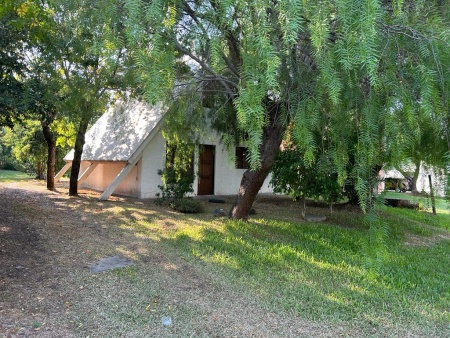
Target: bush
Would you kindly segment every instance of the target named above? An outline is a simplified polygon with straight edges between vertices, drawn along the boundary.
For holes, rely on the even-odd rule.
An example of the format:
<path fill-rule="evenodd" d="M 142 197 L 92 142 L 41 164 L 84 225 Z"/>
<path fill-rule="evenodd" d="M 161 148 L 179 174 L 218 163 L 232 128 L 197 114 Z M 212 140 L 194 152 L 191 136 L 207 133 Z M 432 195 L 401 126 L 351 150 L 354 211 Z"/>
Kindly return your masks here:
<path fill-rule="evenodd" d="M 8 161 L 6 162 L 5 163 L 1 165 L 1 169 L 6 170 L 15 170 L 13 171 L 17 170 L 15 164 L 14 164 L 11 162 Z"/>
<path fill-rule="evenodd" d="M 175 201 L 170 205 L 173 209 L 182 213 L 200 213 L 204 212 L 204 208 L 202 203 L 200 201 L 192 199 L 193 198 L 183 198 Z"/>
<path fill-rule="evenodd" d="M 187 193 L 192 193 L 193 191 L 192 184 L 193 186 L 193 176 L 189 175 L 182 175 L 178 174 L 173 168 L 167 168 L 163 170 L 158 170 L 158 175 L 160 175 L 164 184 L 157 187 L 162 191 L 156 194 L 158 203 L 161 204 L 164 202 L 172 203 L 176 201 L 184 198 Z"/>
<path fill-rule="evenodd" d="M 179 175 L 177 173 L 174 169 L 169 167 L 163 170 L 158 170 L 158 174 L 162 177 L 163 184 L 157 187 L 162 191 L 156 194 L 157 198 L 156 203 L 160 205 L 166 205 L 175 210 L 184 213 L 200 213 L 204 211 L 203 206 L 200 201 L 185 197 L 186 193 L 192 193 L 193 176 L 186 173 Z"/>
<path fill-rule="evenodd" d="M 322 199 L 331 205 L 339 201 L 343 197 L 342 188 L 339 184 L 337 173 L 332 171 L 331 168 L 324 168 L 317 165 L 307 166 L 304 161 L 304 154 L 300 151 L 296 149 L 288 149 L 278 153 L 274 167 L 273 167 L 271 184 L 276 192 L 283 193 L 292 196 L 294 200 L 301 199 L 312 198 L 316 200 Z"/>

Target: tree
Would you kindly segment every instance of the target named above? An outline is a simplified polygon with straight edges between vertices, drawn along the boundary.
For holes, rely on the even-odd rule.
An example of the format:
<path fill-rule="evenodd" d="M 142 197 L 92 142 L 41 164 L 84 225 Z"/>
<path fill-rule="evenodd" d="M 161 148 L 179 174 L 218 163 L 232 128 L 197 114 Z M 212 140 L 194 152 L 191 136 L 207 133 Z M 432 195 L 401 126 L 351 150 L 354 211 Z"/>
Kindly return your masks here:
<path fill-rule="evenodd" d="M 104 111 L 108 102 L 110 102 L 115 98 L 111 91 L 119 91 L 126 87 L 127 81 L 127 72 L 125 62 L 127 55 L 122 45 L 121 5 L 108 0 L 96 2 L 93 9 L 91 1 L 68 1 L 56 0 L 47 2 L 47 6 L 54 11 L 53 24 L 58 38 L 56 43 L 49 45 L 49 54 L 54 58 L 57 69 L 61 72 L 64 83 L 63 90 L 64 101 L 60 108 L 69 112 L 73 121 L 77 121 L 77 129 L 70 181 L 69 195 L 78 195 L 78 179 L 83 148 L 85 141 L 84 137 L 90 122 Z"/>
<path fill-rule="evenodd" d="M 0 10 L 0 126 L 7 126 L 12 127 L 15 120 L 21 116 L 24 110 L 21 99 L 23 92 L 23 86 L 19 78 L 22 75 L 26 68 L 24 60 L 24 52 L 22 43 L 25 38 L 26 34 L 24 29 L 15 26 L 14 23 L 17 18 L 17 13 L 5 7 Z"/>
<path fill-rule="evenodd" d="M 28 79 L 24 83 L 27 99 L 27 109 L 39 119 L 48 147 L 48 156 L 47 183 L 48 189 L 54 190 L 55 157 L 57 136 L 53 131 L 52 124 L 60 117 L 66 116 L 78 126 L 76 135 L 75 150 L 71 174 L 69 195 L 77 195 L 78 177 L 85 134 L 90 122 L 105 110 L 106 104 L 114 98 L 111 91 L 121 88 L 126 74 L 123 61 L 126 57 L 119 38 L 121 30 L 120 20 L 113 20 L 120 17 L 120 7 L 107 0 L 96 2 L 93 9 L 90 1 L 69 1 L 55 0 L 41 1 L 33 0 L 31 1 L 8 1 L 9 8 L 20 17 L 20 24 L 30 32 L 26 41 L 29 58 L 27 62 Z M 104 15 L 104 11 L 110 14 L 114 12 L 114 15 Z"/>
<path fill-rule="evenodd" d="M 35 173 L 37 179 L 43 179 L 45 172 L 46 154 L 47 150 L 46 143 L 41 130 L 39 122 L 30 120 L 26 120 L 21 124 L 16 124 L 13 129 L 8 128 L 3 138 L 4 145 L 11 147 L 11 152 L 23 171 L 31 173 Z"/>
<path fill-rule="evenodd" d="M 449 63 L 449 26 L 448 7 L 443 1 L 397 1 L 355 0 L 291 1 L 261 0 L 249 2 L 223 0 L 195 1 L 186 0 L 150 1 L 125 0 L 127 32 L 135 57 L 146 99 L 153 102 L 174 94 L 174 87 L 184 84 L 211 97 L 212 106 L 210 118 L 228 140 L 245 140 L 248 144 L 251 169 L 244 173 L 239 191 L 237 205 L 231 210 L 232 218 L 245 219 L 264 180 L 271 169 L 287 126 L 291 124 L 293 139 L 307 162 L 313 161 L 316 147 L 311 131 L 321 125 L 330 141 L 330 154 L 341 184 L 349 178 L 353 180 L 362 209 L 369 207 L 374 172 L 383 162 L 389 137 L 402 126 L 403 119 L 415 119 L 414 110 L 392 109 L 399 102 L 403 104 L 420 101 L 424 116 L 439 129 L 448 126 L 448 87 L 442 66 Z M 177 77 L 180 64 L 193 70 L 190 80 L 180 82 Z M 348 171 L 347 164 L 352 158 L 352 168 Z M 234 121 L 225 127 L 224 121 Z"/>

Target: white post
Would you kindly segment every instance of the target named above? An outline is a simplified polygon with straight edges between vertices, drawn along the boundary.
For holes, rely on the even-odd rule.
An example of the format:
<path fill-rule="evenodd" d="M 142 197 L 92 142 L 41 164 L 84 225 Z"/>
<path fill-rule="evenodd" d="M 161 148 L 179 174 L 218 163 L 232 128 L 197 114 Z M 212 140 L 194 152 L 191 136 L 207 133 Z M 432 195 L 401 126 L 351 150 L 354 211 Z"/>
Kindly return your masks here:
<path fill-rule="evenodd" d="M 66 163 L 62 169 L 58 172 L 54 179 L 56 183 L 57 182 L 58 182 L 61 177 L 67 172 L 72 165 L 72 164 L 71 160 L 70 162 L 66 162 Z"/>

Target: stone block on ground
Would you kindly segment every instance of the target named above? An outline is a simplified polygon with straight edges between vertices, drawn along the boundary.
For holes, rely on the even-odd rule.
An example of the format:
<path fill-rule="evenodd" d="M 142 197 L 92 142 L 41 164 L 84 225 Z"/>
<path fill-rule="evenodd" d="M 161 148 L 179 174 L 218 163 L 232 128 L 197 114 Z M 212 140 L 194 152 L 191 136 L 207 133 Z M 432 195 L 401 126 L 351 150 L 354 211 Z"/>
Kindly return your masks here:
<path fill-rule="evenodd" d="M 327 219 L 326 216 L 310 215 L 305 215 L 304 218 L 305 220 L 315 222 L 321 222 L 326 220 Z"/>
<path fill-rule="evenodd" d="M 222 217 L 227 216 L 227 214 L 224 209 L 215 209 L 213 213 L 214 217 Z"/>
<path fill-rule="evenodd" d="M 103 258 L 89 266 L 91 272 L 96 273 L 97 273 L 117 268 L 122 268 L 134 264 L 132 263 L 134 262 L 127 258 L 117 255 L 113 256 Z"/>

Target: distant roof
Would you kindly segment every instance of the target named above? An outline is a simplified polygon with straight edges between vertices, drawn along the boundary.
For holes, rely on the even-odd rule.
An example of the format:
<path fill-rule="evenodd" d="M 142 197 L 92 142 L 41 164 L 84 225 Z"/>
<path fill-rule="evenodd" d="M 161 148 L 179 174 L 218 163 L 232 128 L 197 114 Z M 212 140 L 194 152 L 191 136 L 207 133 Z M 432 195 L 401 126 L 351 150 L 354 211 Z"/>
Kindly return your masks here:
<path fill-rule="evenodd" d="M 96 123 L 92 126 L 86 134 L 82 157 L 82 160 L 109 161 L 127 161 L 137 149 L 161 119 L 165 111 L 162 107 L 162 105 L 150 106 L 140 101 L 133 100 L 127 101 L 119 101 L 98 119 Z M 74 151 L 73 149 L 65 156 L 64 160 L 69 161 L 73 160 Z"/>
<path fill-rule="evenodd" d="M 396 169 L 385 170 L 385 174 L 384 178 L 399 179 L 405 179 L 404 175 L 399 171 Z"/>

